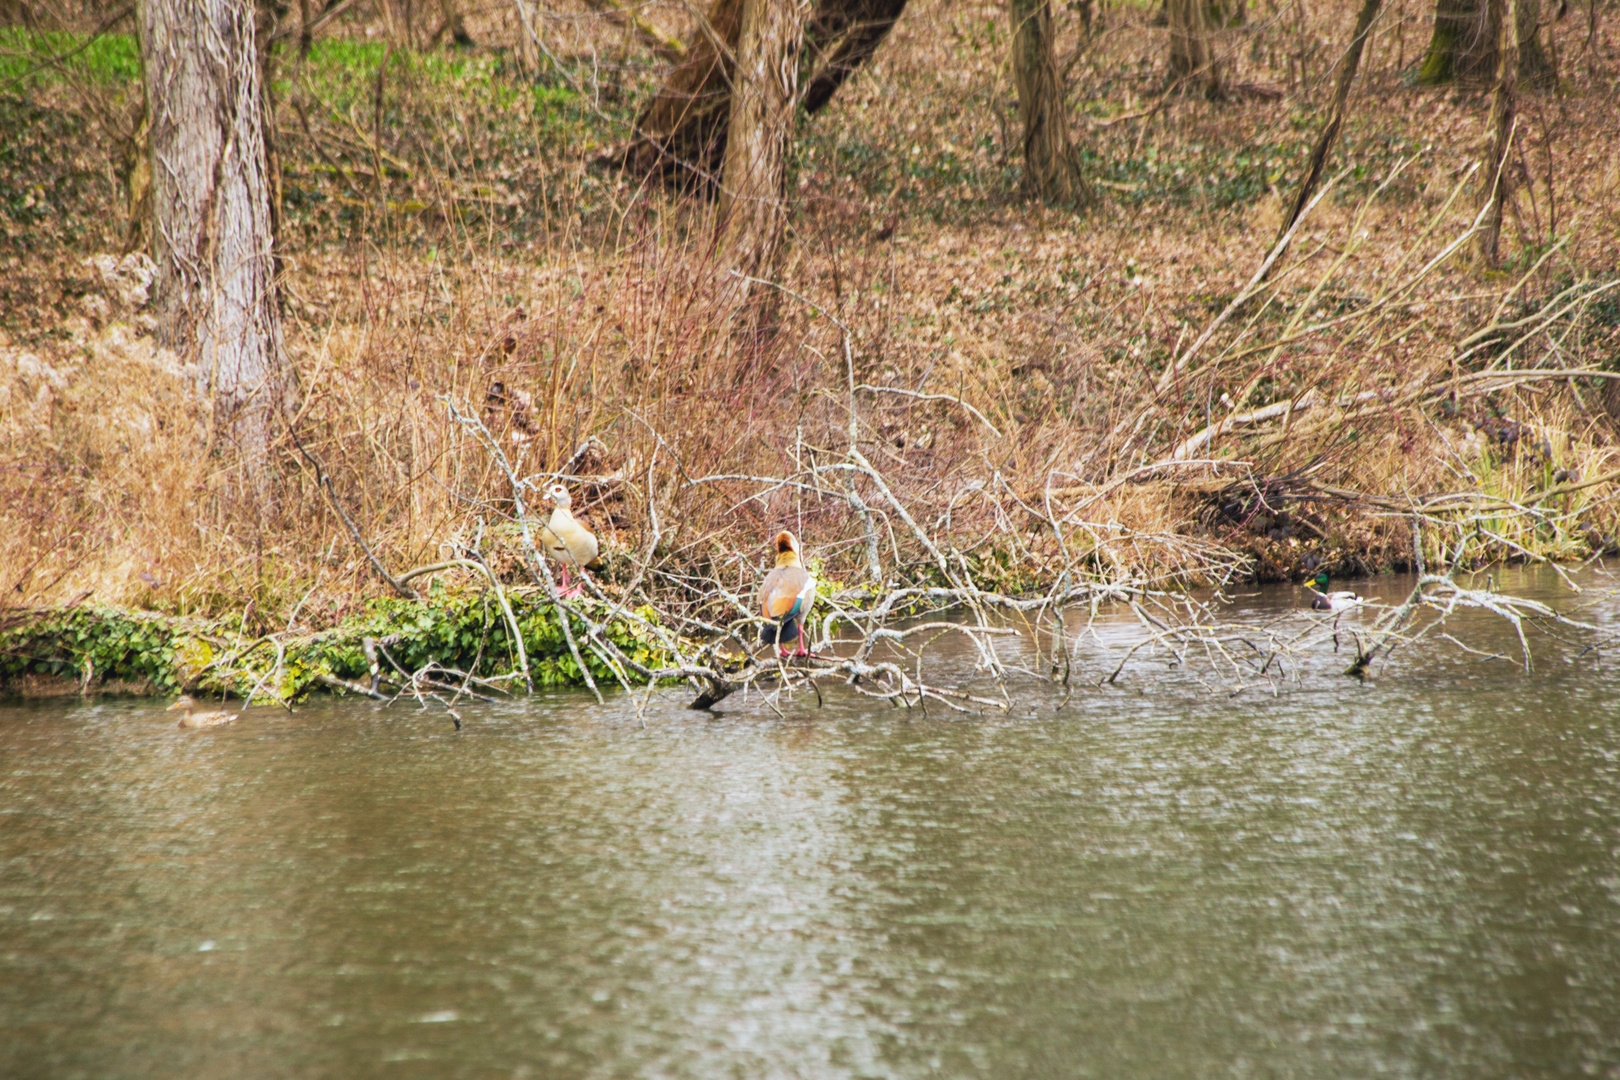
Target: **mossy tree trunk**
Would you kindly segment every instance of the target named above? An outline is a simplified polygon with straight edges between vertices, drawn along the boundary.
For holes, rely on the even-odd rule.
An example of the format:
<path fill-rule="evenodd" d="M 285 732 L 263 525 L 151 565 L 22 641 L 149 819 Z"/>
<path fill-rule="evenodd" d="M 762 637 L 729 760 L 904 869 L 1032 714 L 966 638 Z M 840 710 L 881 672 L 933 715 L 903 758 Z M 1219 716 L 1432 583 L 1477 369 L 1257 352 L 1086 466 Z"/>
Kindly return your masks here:
<path fill-rule="evenodd" d="M 716 187 L 724 164 L 733 98 L 732 68 L 739 42 L 744 0 L 714 0 L 692 35 L 684 57 L 671 69 L 660 88 L 637 120 L 635 140 L 618 156 L 625 170 L 640 174 L 656 173 L 690 186 Z M 801 38 L 802 48 L 794 59 L 806 72 L 802 104 L 813 115 L 825 106 L 845 81 L 872 57 L 904 9 L 906 0 L 817 0 Z"/>
<path fill-rule="evenodd" d="M 743 0 L 718 209 L 720 237 L 718 263 L 725 291 L 739 302 L 755 291 L 749 278 L 768 277 L 783 239 L 787 217 L 785 194 L 787 160 L 798 98 L 799 54 L 810 9 L 809 0 Z"/>
<path fill-rule="evenodd" d="M 1055 60 L 1051 14 L 1049 0 L 1012 0 L 1009 7 L 1012 29 L 1012 64 L 1023 130 L 1024 184 L 1029 193 L 1053 204 L 1080 205 L 1092 202 L 1092 193 L 1083 176 L 1070 138 L 1062 88 Z"/>
<path fill-rule="evenodd" d="M 1487 267 L 1497 267 L 1499 260 L 1499 245 L 1505 199 L 1510 186 L 1509 158 L 1513 133 L 1518 62 L 1515 11 L 1518 0 L 1490 0 L 1489 22 L 1496 40 L 1497 69 L 1488 129 L 1490 136 L 1488 155 L 1480 174 L 1479 203 L 1484 216 L 1476 241 L 1476 254 Z"/>
<path fill-rule="evenodd" d="M 1167 0 L 1166 13 L 1169 29 L 1169 51 L 1168 76 L 1172 83 L 1202 83 L 1205 95 L 1214 101 L 1225 96 L 1222 67 L 1213 47 L 1214 21 L 1211 16 L 1211 5 L 1204 0 Z"/>
<path fill-rule="evenodd" d="M 274 282 L 272 182 L 265 145 L 256 14 L 251 0 L 143 0 L 137 18 L 148 112 L 153 256 L 158 268 L 152 292 L 160 340 L 197 364 L 214 403 L 216 432 L 237 444 L 246 471 L 247 490 L 262 495 L 272 421 L 287 384 Z"/>
<path fill-rule="evenodd" d="M 1431 41 L 1418 75 L 1418 82 L 1436 86 L 1450 81 L 1481 82 L 1494 79 L 1497 67 L 1498 44 L 1489 9 L 1490 0 L 1436 0 Z M 1516 28 L 1517 80 L 1537 86 L 1549 86 L 1555 75 L 1548 54 L 1539 37 L 1540 0 L 1516 0 L 1513 24 Z"/>

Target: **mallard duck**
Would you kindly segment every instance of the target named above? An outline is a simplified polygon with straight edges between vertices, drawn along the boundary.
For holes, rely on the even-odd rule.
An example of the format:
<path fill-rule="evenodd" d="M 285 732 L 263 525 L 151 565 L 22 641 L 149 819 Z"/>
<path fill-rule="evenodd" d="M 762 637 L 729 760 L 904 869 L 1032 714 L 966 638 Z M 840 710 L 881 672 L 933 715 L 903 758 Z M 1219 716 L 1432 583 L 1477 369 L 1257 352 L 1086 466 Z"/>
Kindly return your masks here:
<path fill-rule="evenodd" d="M 571 498 L 565 486 L 559 483 L 550 486 L 544 495 L 555 507 L 546 525 L 541 531 L 541 541 L 546 554 L 561 566 L 562 586 L 559 595 L 566 598 L 579 595 L 583 586 L 578 583 L 570 584 L 569 569 L 581 571 L 585 568 L 598 566 L 599 545 L 596 537 L 573 517 L 570 510 Z"/>
<path fill-rule="evenodd" d="M 1348 590 L 1328 592 L 1329 575 L 1322 570 L 1309 582 L 1313 595 L 1310 604 L 1310 609 L 1334 612 L 1342 612 L 1363 603 L 1365 599 Z"/>
<path fill-rule="evenodd" d="M 215 711 L 195 712 L 197 702 L 188 695 L 182 695 L 165 711 L 185 710 L 177 725 L 184 729 L 209 727 L 222 725 L 237 719 L 237 713 L 226 711 Z"/>
<path fill-rule="evenodd" d="M 761 641 L 765 644 L 778 644 L 780 657 L 787 655 L 786 642 L 797 638 L 798 647 L 795 656 L 809 656 L 804 639 L 804 631 L 816 594 L 815 581 L 801 563 L 798 540 L 789 532 L 783 530 L 775 538 L 776 553 L 775 568 L 766 575 L 760 590 L 761 613 L 769 622 L 761 628 Z"/>

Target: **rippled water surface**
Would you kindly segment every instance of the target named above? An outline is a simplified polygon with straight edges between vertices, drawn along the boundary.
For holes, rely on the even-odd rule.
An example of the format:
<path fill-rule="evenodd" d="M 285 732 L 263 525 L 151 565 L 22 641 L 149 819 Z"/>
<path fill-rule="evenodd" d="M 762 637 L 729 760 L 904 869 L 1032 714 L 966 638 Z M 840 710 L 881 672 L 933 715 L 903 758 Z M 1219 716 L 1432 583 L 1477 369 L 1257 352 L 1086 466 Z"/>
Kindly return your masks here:
<path fill-rule="evenodd" d="M 1306 678 L 1278 693 L 1209 694 L 1189 669 L 1135 666 L 1117 689 L 1023 693 L 1011 715 L 908 714 L 831 688 L 769 708 L 740 700 L 715 717 L 685 711 L 685 693 L 660 694 L 641 725 L 627 702 L 563 694 L 468 710 L 459 734 L 439 714 L 345 702 L 310 703 L 291 717 L 258 711 L 225 730 L 178 732 L 158 701 L 65 701 L 0 705 L 0 1076 L 9 1077 L 1368 1077 L 1620 1076 L 1620 676 L 1603 655 L 1543 649 L 1536 673 L 1424 647 L 1366 686 L 1339 677 L 1334 656 L 1308 657 Z M 1240 601 L 1264 618 L 1296 602 L 1285 590 Z M 1474 619 L 1470 644 L 1508 649 L 1502 628 Z M 1504 583 L 1554 594 L 1547 578 Z M 1610 599 L 1592 617 L 1620 617 Z"/>

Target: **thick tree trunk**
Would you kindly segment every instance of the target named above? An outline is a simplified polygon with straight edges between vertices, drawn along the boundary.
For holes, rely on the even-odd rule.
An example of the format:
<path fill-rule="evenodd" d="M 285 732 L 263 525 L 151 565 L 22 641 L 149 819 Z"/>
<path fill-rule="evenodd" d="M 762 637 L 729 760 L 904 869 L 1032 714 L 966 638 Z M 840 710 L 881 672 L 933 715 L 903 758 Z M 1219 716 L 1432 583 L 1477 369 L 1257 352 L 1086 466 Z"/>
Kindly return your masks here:
<path fill-rule="evenodd" d="M 624 154 L 624 168 L 635 173 L 658 173 L 697 187 L 712 184 L 723 162 L 731 96 L 731 74 L 743 9 L 743 0 L 715 0 L 691 41 L 686 57 L 670 71 L 661 88 L 636 121 L 637 138 Z"/>
<path fill-rule="evenodd" d="M 1319 185 L 1342 127 L 1348 98 L 1371 27 L 1380 9 L 1382 0 L 1363 0 L 1351 42 L 1345 54 L 1327 119 L 1315 145 L 1290 210 L 1285 216 L 1278 234 L 1279 242 L 1292 228 Z"/>
<path fill-rule="evenodd" d="M 714 186 L 725 160 L 732 97 L 731 72 L 738 45 L 744 0 L 715 0 L 693 36 L 681 61 L 672 68 L 659 91 L 637 120 L 635 141 L 617 156 L 625 169 L 640 174 L 656 173 L 692 186 Z M 906 0 L 817 0 L 803 35 L 805 50 L 812 57 L 802 104 L 813 114 L 825 106 L 851 74 L 871 58 L 903 10 Z"/>
<path fill-rule="evenodd" d="M 1489 0 L 1436 0 L 1433 29 L 1430 44 L 1418 76 L 1419 82 L 1433 86 L 1450 81 L 1479 82 L 1494 79 L 1497 68 L 1498 44 L 1489 9 Z M 1551 84 L 1554 74 L 1551 62 L 1539 36 L 1540 0 L 1517 0 L 1513 23 L 1516 27 L 1517 79 L 1543 88 Z"/>
<path fill-rule="evenodd" d="M 1211 5 L 1204 0 L 1167 0 L 1166 11 L 1170 33 L 1168 73 L 1172 82 L 1203 81 L 1205 95 L 1213 100 L 1222 98 L 1225 92 L 1221 67 L 1212 47 L 1213 21 L 1211 17 Z"/>
<path fill-rule="evenodd" d="M 239 445 L 253 487 L 262 489 L 264 460 L 275 410 L 285 389 L 280 327 L 274 291 L 271 180 L 267 166 L 254 9 L 251 0 L 143 0 L 138 18 L 150 128 L 152 244 L 157 273 L 152 292 L 161 341 L 198 363 L 214 402 L 216 428 Z"/>
<path fill-rule="evenodd" d="M 810 11 L 809 0 L 744 0 L 718 208 L 720 234 L 718 268 L 726 275 L 725 290 L 739 302 L 751 293 L 749 278 L 768 276 L 773 267 L 786 227 L 785 187 L 787 159 L 798 96 L 798 57 Z"/>
<path fill-rule="evenodd" d="M 1514 122 L 1518 62 L 1515 12 L 1516 0 L 1490 0 L 1490 24 L 1496 39 L 1497 69 L 1488 129 L 1492 136 L 1488 156 L 1480 175 L 1479 204 L 1485 213 L 1480 232 L 1476 236 L 1476 253 L 1485 265 L 1494 268 L 1499 263 L 1499 244 L 1505 198 L 1510 186 L 1509 158 Z"/>
<path fill-rule="evenodd" d="M 1022 121 L 1026 187 L 1030 193 L 1052 204 L 1082 205 L 1092 201 L 1092 194 L 1084 179 L 1070 138 L 1062 89 L 1055 60 L 1049 0 L 1012 0 L 1009 6 L 1012 29 L 1012 65 Z"/>

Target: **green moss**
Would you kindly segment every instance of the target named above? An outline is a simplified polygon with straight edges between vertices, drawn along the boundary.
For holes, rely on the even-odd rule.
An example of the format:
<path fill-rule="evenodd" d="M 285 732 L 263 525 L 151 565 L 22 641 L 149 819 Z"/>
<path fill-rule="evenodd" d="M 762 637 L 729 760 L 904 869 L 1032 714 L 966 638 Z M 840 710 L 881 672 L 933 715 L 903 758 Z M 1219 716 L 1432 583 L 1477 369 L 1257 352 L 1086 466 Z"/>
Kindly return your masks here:
<path fill-rule="evenodd" d="M 1417 83 L 1424 85 L 1437 85 L 1450 81 L 1453 73 L 1455 45 L 1455 33 L 1437 25 L 1427 54 L 1417 76 Z"/>

